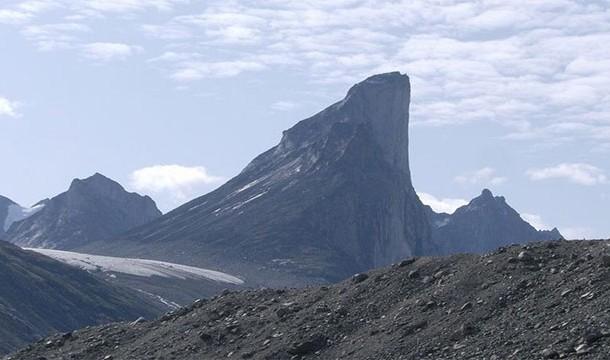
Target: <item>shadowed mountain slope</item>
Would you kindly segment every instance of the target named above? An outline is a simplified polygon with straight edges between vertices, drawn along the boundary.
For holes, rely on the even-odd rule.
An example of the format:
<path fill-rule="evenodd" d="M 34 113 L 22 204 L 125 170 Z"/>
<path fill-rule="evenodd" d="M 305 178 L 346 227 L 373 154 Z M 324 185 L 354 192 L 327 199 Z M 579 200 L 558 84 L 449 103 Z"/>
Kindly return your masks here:
<path fill-rule="evenodd" d="M 89 325 L 101 324 L 112 321 L 135 319 L 141 316 L 154 317 L 166 309 L 165 305 L 126 289 L 113 286 L 84 271 L 68 266 L 45 256 L 21 249 L 9 243 L 0 240 L 0 353 L 5 353 L 36 339 L 54 332 L 68 331 Z"/>
<path fill-rule="evenodd" d="M 117 235 L 129 229 L 146 223 L 161 216 L 161 212 L 157 208 L 153 200 L 149 197 L 127 192 L 121 185 L 98 173 L 84 180 L 76 179 L 72 182 L 69 190 L 44 202 L 44 207 L 35 214 L 13 224 L 7 231 L 6 240 L 23 247 L 35 247 L 68 250 L 81 246 L 95 240 L 103 240 Z"/>

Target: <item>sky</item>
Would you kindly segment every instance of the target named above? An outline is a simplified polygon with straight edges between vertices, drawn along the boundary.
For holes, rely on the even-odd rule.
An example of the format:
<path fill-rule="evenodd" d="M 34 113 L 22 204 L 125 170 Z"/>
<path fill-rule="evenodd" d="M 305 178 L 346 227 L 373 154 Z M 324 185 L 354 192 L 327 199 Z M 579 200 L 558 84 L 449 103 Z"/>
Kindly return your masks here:
<path fill-rule="evenodd" d="M 487 188 L 502 196 L 537 228 L 557 227 L 569 238 L 610 238 L 610 46 L 610 2 L 589 0 L 435 1 L 312 0 L 294 1 L 266 0 L 1 0 L 0 5 L 0 155 L 3 160 L 0 193 L 26 206 L 66 190 L 71 180 L 99 172 L 122 183 L 127 189 L 152 196 L 164 212 L 211 190 L 238 173 L 255 156 L 278 143 L 282 131 L 342 98 L 351 85 L 375 73 L 398 71 L 409 74 L 412 86 L 410 155 L 414 185 L 423 201 L 440 211 L 451 212 Z"/>

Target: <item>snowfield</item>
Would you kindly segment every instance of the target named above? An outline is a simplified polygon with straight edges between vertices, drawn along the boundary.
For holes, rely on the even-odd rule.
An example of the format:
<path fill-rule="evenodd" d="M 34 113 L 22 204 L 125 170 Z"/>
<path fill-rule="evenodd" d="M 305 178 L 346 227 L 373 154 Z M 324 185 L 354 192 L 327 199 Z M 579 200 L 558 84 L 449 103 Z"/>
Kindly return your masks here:
<path fill-rule="evenodd" d="M 4 231 L 8 231 L 8 230 L 13 223 L 23 220 L 35 214 L 39 211 L 43 209 L 45 205 L 41 204 L 30 208 L 25 208 L 18 205 L 10 205 L 8 208 L 8 212 L 7 216 L 3 225 Z"/>
<path fill-rule="evenodd" d="M 66 264 L 80 268 L 89 271 L 99 271 L 113 273 L 120 273 L 144 277 L 149 277 L 156 276 L 168 278 L 204 280 L 205 279 L 223 283 L 242 285 L 244 281 L 234 276 L 221 272 L 189 266 L 153 260 L 125 258 L 93 255 L 64 251 L 47 249 L 31 248 L 25 248 L 24 250 L 33 251 L 52 258 Z"/>

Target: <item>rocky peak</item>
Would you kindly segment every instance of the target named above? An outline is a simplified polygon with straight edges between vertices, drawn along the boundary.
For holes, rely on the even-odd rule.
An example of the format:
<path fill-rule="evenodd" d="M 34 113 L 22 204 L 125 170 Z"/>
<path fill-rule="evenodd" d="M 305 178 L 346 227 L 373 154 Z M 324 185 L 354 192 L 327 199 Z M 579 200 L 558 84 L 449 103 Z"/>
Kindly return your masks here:
<path fill-rule="evenodd" d="M 485 188 L 486 189 L 483 189 L 481 194 L 480 197 L 480 198 L 489 200 L 494 198 L 493 194 L 489 189 Z"/>
<path fill-rule="evenodd" d="M 101 174 L 97 173 L 85 179 L 74 179 L 72 182 L 68 191 L 70 193 L 93 193 L 106 196 L 115 196 L 120 193 L 124 193 L 125 189 L 120 184 L 109 178 L 108 178 Z"/>
<path fill-rule="evenodd" d="M 501 211 L 506 212 L 517 214 L 506 202 L 505 198 L 502 196 L 496 196 L 488 189 L 484 189 L 481 194 L 477 197 L 471 200 L 469 204 L 459 209 L 455 212 L 470 212 L 474 211 L 495 212 Z"/>
<path fill-rule="evenodd" d="M 71 187 L 82 185 L 93 186 L 102 186 L 110 184 L 114 184 L 118 185 L 118 183 L 103 175 L 97 172 L 91 176 L 87 178 L 83 179 L 74 179 L 71 184 Z"/>
<path fill-rule="evenodd" d="M 479 196 L 471 200 L 469 204 L 459 208 L 451 215 L 444 218 L 442 223 L 434 229 L 434 241 L 443 248 L 444 253 L 468 252 L 479 253 L 491 250 L 497 247 L 517 243 L 524 243 L 543 240 L 555 240 L 563 238 L 557 229 L 550 231 L 539 231 L 523 220 L 517 211 L 510 206 L 502 196 L 496 196 L 488 189 L 484 189 Z M 428 216 L 432 225 L 438 222 L 439 214 L 433 214 Z"/>
<path fill-rule="evenodd" d="M 559 231 L 556 227 L 550 230 L 538 230 L 538 233 L 545 239 L 556 240 L 560 240 L 564 239 L 563 235 Z"/>
<path fill-rule="evenodd" d="M 354 138 L 358 128 L 363 127 L 370 131 L 374 141 L 383 153 L 383 157 L 390 166 L 401 171 L 409 176 L 408 143 L 408 126 L 409 118 L 410 86 L 409 77 L 398 72 L 372 76 L 353 86 L 348 92 L 345 98 L 319 113 L 313 117 L 302 121 L 292 128 L 284 132 L 282 140 L 276 150 L 276 154 L 285 154 L 308 147 L 321 142 L 331 143 L 330 139 L 341 137 Z M 344 147 L 348 141 L 334 142 Z"/>
<path fill-rule="evenodd" d="M 277 278 L 281 285 L 333 281 L 370 268 L 389 264 L 402 257 L 433 253 L 425 209 L 414 191 L 410 178 L 408 155 L 408 133 L 410 85 L 408 76 L 395 72 L 372 76 L 351 87 L 344 98 L 285 131 L 279 144 L 256 158 L 237 176 L 213 192 L 189 202 L 154 222 L 122 237 L 109 246 L 105 243 L 95 247 L 96 252 L 116 251 L 116 247 L 135 242 L 177 263 L 188 261 L 238 273 L 247 267 L 249 278 L 259 276 L 267 287 Z M 273 269 L 273 280 L 257 269 Z"/>
<path fill-rule="evenodd" d="M 44 201 L 36 215 L 16 223 L 8 231 L 8 240 L 21 246 L 53 248 L 67 250 L 81 246 L 93 240 L 100 240 L 116 235 L 133 227 L 141 225 L 159 217 L 161 213 L 154 202 L 150 197 L 128 192 L 118 183 L 96 172 L 90 178 L 73 180 L 67 191 L 52 198 Z"/>
<path fill-rule="evenodd" d="M 386 161 L 394 167 L 400 169 L 406 174 L 410 173 L 408 154 L 408 125 L 409 121 L 410 85 L 409 76 L 396 72 L 372 76 L 350 89 L 343 105 L 348 114 L 358 121 L 366 122 L 371 128 L 376 141 L 381 147 Z"/>

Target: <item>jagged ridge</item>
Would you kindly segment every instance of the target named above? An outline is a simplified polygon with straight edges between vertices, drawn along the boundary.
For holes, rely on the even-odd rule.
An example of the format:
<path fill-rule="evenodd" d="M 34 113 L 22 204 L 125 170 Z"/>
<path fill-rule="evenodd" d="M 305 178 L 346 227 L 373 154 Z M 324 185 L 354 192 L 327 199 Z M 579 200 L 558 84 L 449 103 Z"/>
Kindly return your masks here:
<path fill-rule="evenodd" d="M 429 210 L 429 216 L 432 227 L 433 239 L 443 254 L 468 253 L 484 253 L 501 246 L 505 246 L 516 243 L 524 243 L 538 241 L 564 239 L 556 228 L 549 231 L 539 231 L 522 219 L 518 212 L 513 209 L 502 196 L 494 196 L 490 190 L 484 189 L 479 197 L 474 198 L 470 203 L 457 209 L 452 215 L 444 214 L 436 214 Z"/>

